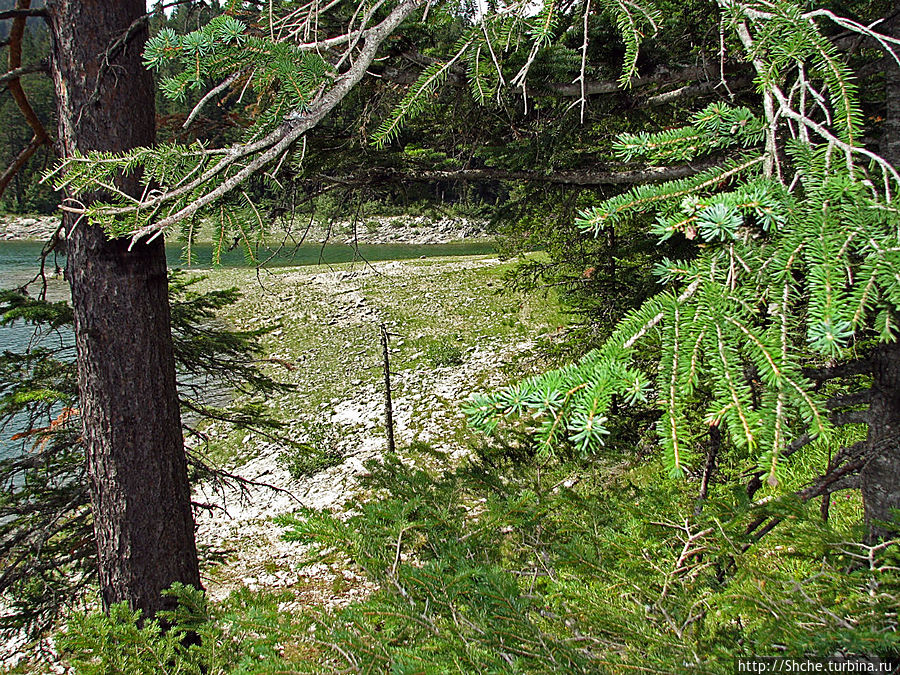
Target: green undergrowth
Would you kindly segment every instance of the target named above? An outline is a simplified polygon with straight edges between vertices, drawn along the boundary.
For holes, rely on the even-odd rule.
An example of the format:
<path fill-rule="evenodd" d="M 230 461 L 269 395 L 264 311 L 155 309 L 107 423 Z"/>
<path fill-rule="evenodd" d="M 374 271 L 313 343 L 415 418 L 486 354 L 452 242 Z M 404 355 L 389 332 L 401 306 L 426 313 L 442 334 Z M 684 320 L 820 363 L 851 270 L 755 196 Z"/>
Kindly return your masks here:
<path fill-rule="evenodd" d="M 444 367 L 448 366 L 461 365 L 464 359 L 464 355 L 462 349 L 451 339 L 445 337 L 441 339 L 433 339 L 423 340 L 424 353 L 430 362 L 436 367 Z"/>
<path fill-rule="evenodd" d="M 338 430 L 332 425 L 319 421 L 306 424 L 303 431 L 302 440 L 296 446 L 284 449 L 279 456 L 279 462 L 290 474 L 295 479 L 301 479 L 341 463 L 344 458 L 344 453 L 338 444 L 339 436 Z"/>
<path fill-rule="evenodd" d="M 698 472 L 683 480 L 665 478 L 649 432 L 653 413 L 615 419 L 615 442 L 587 457 L 561 446 L 550 458 L 538 453 L 533 440 L 508 429 L 488 438 L 467 433 L 462 419 L 440 417 L 438 437 L 403 441 L 399 453 L 370 461 L 357 493 L 338 511 L 299 510 L 272 523 L 307 552 L 288 562 L 292 571 L 319 564 L 366 579 L 375 590 L 350 596 L 344 577 L 320 577 L 279 591 L 239 589 L 222 602 L 211 602 L 193 589 L 173 588 L 181 609 L 163 619 L 176 627 L 167 633 L 125 608 L 75 615 L 55 643 L 74 675 L 150 673 L 422 673 L 733 673 L 737 657 L 860 654 L 900 657 L 897 611 L 900 600 L 900 546 L 862 547 L 861 506 L 858 493 L 834 494 L 824 522 L 820 498 L 806 503 L 787 497 L 818 474 L 838 446 L 856 441 L 861 431 L 851 428 L 830 447 L 819 441 L 786 462 L 779 485 L 764 485 L 751 499 L 745 487 L 750 459 L 734 452 L 722 456 L 707 498 L 698 510 Z M 243 271 L 227 271 L 215 282 L 242 285 L 244 297 L 228 319 L 241 327 L 266 329 L 268 366 L 298 386 L 259 403 L 283 418 L 300 448 L 283 455 L 281 461 L 295 477 L 307 476 L 341 459 L 335 424 L 323 421 L 336 401 L 370 396 L 381 377 L 377 325 L 384 321 L 392 333 L 392 371 L 397 372 L 397 401 L 412 395 L 419 377 L 435 377 L 467 363 L 477 353 L 544 336 L 541 348 L 524 350 L 499 373 L 511 379 L 543 366 L 563 318 L 554 304 L 483 291 L 499 285 L 504 266 L 463 267 L 452 261 L 411 261 L 391 272 L 353 276 L 345 266 L 326 279 L 320 271 L 279 271 L 260 287 Z M 318 583 L 343 602 L 323 604 L 304 601 L 303 583 Z M 222 454 L 246 452 L 245 437 L 219 441 Z M 752 524 L 760 517 L 778 523 L 758 541 Z M 426 396 L 420 406 L 430 412 L 450 403 Z M 450 459 L 441 448 L 466 448 L 467 460 Z M 475 370 L 469 388 L 487 386 Z"/>
<path fill-rule="evenodd" d="M 350 672 L 367 673 L 734 673 L 736 658 L 763 654 L 793 656 L 859 653 L 895 658 L 900 653 L 896 610 L 900 593 L 897 546 L 868 549 L 858 545 L 859 502 L 855 499 L 834 501 L 828 523 L 821 520 L 818 506 L 783 498 L 770 500 L 764 513 L 784 520 L 759 543 L 744 534 L 748 523 L 761 512 L 752 510 L 743 491 L 717 484 L 699 516 L 695 515 L 696 483 L 659 478 L 658 468 L 644 463 L 614 463 L 611 458 L 539 462 L 525 441 L 482 447 L 471 460 L 453 469 L 426 472 L 391 455 L 370 464 L 362 499 L 345 515 L 305 510 L 280 518 L 287 538 L 313 545 L 308 562 L 340 559 L 379 586 L 373 594 L 334 612 L 289 604 L 290 594 L 237 592 L 221 605 L 208 605 L 200 595 L 181 588 L 184 606 L 176 624 L 201 636 L 200 645 L 188 646 L 148 625 L 140 632 L 126 610 L 75 619 L 61 645 L 76 673 L 153 672 L 148 665 L 129 666 L 139 653 L 153 656 L 146 663 L 167 663 L 167 672 L 202 673 Z"/>

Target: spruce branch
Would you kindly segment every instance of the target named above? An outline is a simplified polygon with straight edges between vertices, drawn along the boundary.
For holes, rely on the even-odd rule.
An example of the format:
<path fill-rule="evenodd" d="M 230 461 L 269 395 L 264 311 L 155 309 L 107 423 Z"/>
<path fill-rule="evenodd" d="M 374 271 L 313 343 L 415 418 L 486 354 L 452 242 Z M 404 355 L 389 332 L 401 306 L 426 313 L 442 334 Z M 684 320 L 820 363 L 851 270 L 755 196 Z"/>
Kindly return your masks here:
<path fill-rule="evenodd" d="M 92 218 L 106 219 L 132 215 L 143 220 L 167 204 L 174 205 L 160 220 L 140 225 L 130 233 L 133 243 L 146 237 L 152 240 L 173 225 L 205 208 L 280 157 L 307 131 L 321 121 L 363 77 L 382 43 L 421 4 L 415 0 L 403 0 L 379 23 L 365 30 L 357 37 L 364 42 L 352 65 L 330 85 L 321 84 L 317 92 L 303 108 L 289 111 L 279 125 L 258 140 L 203 154 L 204 157 L 219 156 L 217 160 L 196 177 L 176 188 L 148 193 L 137 206 L 99 206 L 88 210 Z M 126 166 L 140 162 L 142 157 L 148 157 L 145 150 L 138 150 L 129 156 L 104 158 L 112 165 Z M 63 163 L 55 173 L 63 176 L 59 186 L 67 185 L 67 172 L 81 157 Z M 61 209 L 81 214 L 88 212 L 80 207 L 63 204 Z M 238 28 L 224 23 L 220 29 L 234 32 Z M 94 184 L 89 175 L 81 190 Z M 121 200 L 125 197 L 113 191 Z"/>

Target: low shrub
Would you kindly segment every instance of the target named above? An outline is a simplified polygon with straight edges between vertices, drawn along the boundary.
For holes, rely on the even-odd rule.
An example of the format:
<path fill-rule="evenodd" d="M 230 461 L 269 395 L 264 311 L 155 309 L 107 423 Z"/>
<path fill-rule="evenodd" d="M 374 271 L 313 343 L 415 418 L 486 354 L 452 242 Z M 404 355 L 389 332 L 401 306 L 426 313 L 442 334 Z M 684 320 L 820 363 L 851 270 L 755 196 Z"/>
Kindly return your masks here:
<path fill-rule="evenodd" d="M 333 425 L 320 421 L 305 423 L 300 434 L 299 442 L 280 454 L 278 460 L 281 466 L 285 468 L 294 479 L 299 479 L 310 476 L 341 463 L 344 458 L 344 452 L 339 445 L 340 435 L 337 429 Z"/>

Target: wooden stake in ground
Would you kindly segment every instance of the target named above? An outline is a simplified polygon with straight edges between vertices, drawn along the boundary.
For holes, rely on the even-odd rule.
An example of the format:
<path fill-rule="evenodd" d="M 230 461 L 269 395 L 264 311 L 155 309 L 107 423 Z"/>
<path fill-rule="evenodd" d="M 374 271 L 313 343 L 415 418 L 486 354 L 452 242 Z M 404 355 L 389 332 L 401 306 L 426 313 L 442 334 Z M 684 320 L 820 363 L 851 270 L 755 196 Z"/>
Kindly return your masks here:
<path fill-rule="evenodd" d="M 383 361 L 385 392 L 385 420 L 388 446 L 388 450 L 391 454 L 395 452 L 395 445 L 393 423 L 391 391 L 389 353 L 389 334 L 384 323 L 380 324 L 381 340 L 383 351 Z"/>

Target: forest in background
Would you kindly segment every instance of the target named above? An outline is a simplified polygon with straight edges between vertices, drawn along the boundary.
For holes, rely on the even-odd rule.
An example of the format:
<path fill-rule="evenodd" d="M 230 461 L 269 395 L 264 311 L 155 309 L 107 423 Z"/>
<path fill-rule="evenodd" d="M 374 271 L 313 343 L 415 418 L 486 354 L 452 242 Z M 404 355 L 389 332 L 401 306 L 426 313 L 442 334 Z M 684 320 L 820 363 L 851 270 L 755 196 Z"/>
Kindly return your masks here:
<path fill-rule="evenodd" d="M 868 263 L 871 251 L 828 242 L 804 270 L 740 286 L 734 271 L 724 283 L 734 295 L 718 297 L 722 280 L 712 271 L 701 302 L 685 320 L 679 295 L 657 299 L 661 281 L 703 279 L 703 265 L 736 245 L 747 272 L 770 265 L 767 238 L 803 210 L 758 177 L 736 187 L 715 165 L 730 154 L 764 142 L 759 78 L 734 39 L 723 56 L 720 19 L 707 3 L 656 3 L 664 22 L 644 41 L 628 88 L 617 82 L 629 45 L 612 13 L 593 13 L 578 4 L 546 14 L 555 18 L 538 48 L 512 53 L 499 71 L 508 83 L 527 65 L 527 87 L 473 95 L 473 62 L 452 61 L 473 8 L 435 11 L 429 22 L 410 23 L 372 67 L 368 77 L 304 141 L 302 154 L 284 158 L 277 175 L 251 177 L 242 194 L 230 193 L 216 207 L 250 223 L 261 219 L 256 237 L 273 237 L 298 222 L 401 213 L 443 213 L 490 220 L 510 257 L 539 249 L 506 270 L 507 293 L 550 294 L 572 313 L 564 338 L 543 340 L 540 361 L 551 370 L 465 404 L 477 430 L 462 464 L 434 458 L 428 443 L 404 448 L 372 465 L 349 515 L 308 511 L 283 516 L 271 526 L 312 545 L 310 559 L 336 560 L 376 583 L 376 593 L 339 611 L 294 607 L 290 594 L 239 591 L 224 603 L 210 603 L 200 593 L 178 586 L 174 612 L 144 625 L 128 607 L 114 605 L 109 614 L 72 613 L 64 636 L 56 637 L 75 672 L 156 672 L 161 663 L 182 672 L 733 672 L 735 659 L 754 655 L 864 655 L 898 659 L 896 530 L 887 525 L 873 540 L 860 495 L 858 451 L 871 436 L 867 392 L 882 386 L 883 372 L 871 369 L 882 345 L 894 343 L 892 261 Z M 163 143 L 235 143 L 271 109 L 266 94 L 245 94 L 236 84 L 183 128 L 201 88 L 178 87 L 178 63 L 158 62 L 157 137 Z M 88 546 L 66 563 L 89 581 L 73 587 L 52 567 L 86 541 L 90 520 L 83 507 L 71 529 L 61 528 L 46 548 L 7 548 L 7 555 L 25 553 L 22 576 L 3 578 L 7 591 L 27 600 L 11 626 L 51 631 L 74 593 L 92 592 Z M 855 79 L 846 134 L 860 133 L 859 147 L 879 152 L 891 160 L 890 62 L 881 48 L 838 25 L 821 29 Z M 4 405 L 35 406 L 44 414 L 76 395 L 72 371 L 61 381 L 56 355 L 5 356 Z M 180 357 L 210 352 L 216 376 L 237 383 L 254 374 L 259 333 L 179 343 Z M 52 210 L 59 199 L 35 179 L 54 162 L 43 150 L 30 160 L 3 197 L 6 209 L 21 212 Z M 883 222 L 858 222 L 854 214 L 871 211 L 840 175 L 822 189 L 804 182 L 805 201 L 842 204 L 839 218 L 860 231 L 890 232 Z M 766 290 L 783 283 L 797 310 L 789 330 L 794 360 L 775 364 L 771 321 L 759 313 L 778 297 Z M 54 463 L 32 468 L 42 477 L 31 503 L 60 492 L 80 458 L 71 426 Z M 769 395 L 802 380 L 835 427 L 802 434 L 809 415 Z M 193 309 L 177 317 L 182 338 L 199 338 L 191 323 L 227 308 L 234 296 L 199 301 L 178 282 L 173 306 Z M 178 36 L 206 26 L 222 9 L 178 6 L 171 17 L 153 15 L 152 34 L 171 28 Z M 6 320 L 27 319 L 44 325 L 67 325 L 67 313 L 5 295 Z M 0 107 L 4 157 L 9 159 L 32 136 L 7 96 Z M 767 429 L 777 405 L 792 407 L 792 432 L 781 458 L 757 455 L 757 445 L 780 439 Z M 822 157 L 786 143 L 778 158 L 798 179 L 829 171 Z M 49 130 L 54 124 L 52 85 L 39 72 L 22 79 L 39 116 Z M 639 213 L 613 227 L 593 226 L 630 200 L 669 199 L 675 206 L 663 213 Z M 893 17 L 889 3 L 854 3 L 834 11 L 870 26 L 879 17 Z M 680 338 L 708 360 L 709 380 L 678 364 L 673 348 Z M 838 299 L 814 300 L 829 285 L 829 259 L 855 272 Z M 39 23 L 22 43 L 25 63 L 41 61 L 50 43 Z M 737 362 L 720 370 L 713 349 L 701 350 L 717 322 L 736 334 L 712 344 Z M 621 333 L 666 316 L 657 332 L 630 352 Z M 422 106 L 406 98 L 422 77 L 440 69 L 442 85 L 424 90 Z M 266 425 L 250 408 L 229 413 L 240 426 Z M 685 448 L 684 458 L 657 430 L 670 423 Z M 716 186 L 697 203 L 681 197 L 704 181 Z M 383 132 L 404 108 L 419 105 L 397 131 Z M 823 47 L 799 38 L 787 60 Z M 877 299 L 854 290 L 867 273 Z M 668 373 L 683 395 L 663 394 Z M 52 583 L 59 602 L 40 604 Z M 841 111 L 811 113 L 817 125 Z M 266 376 L 251 382 L 264 389 L 277 386 Z M 787 258 L 776 240 L 771 260 Z"/>

